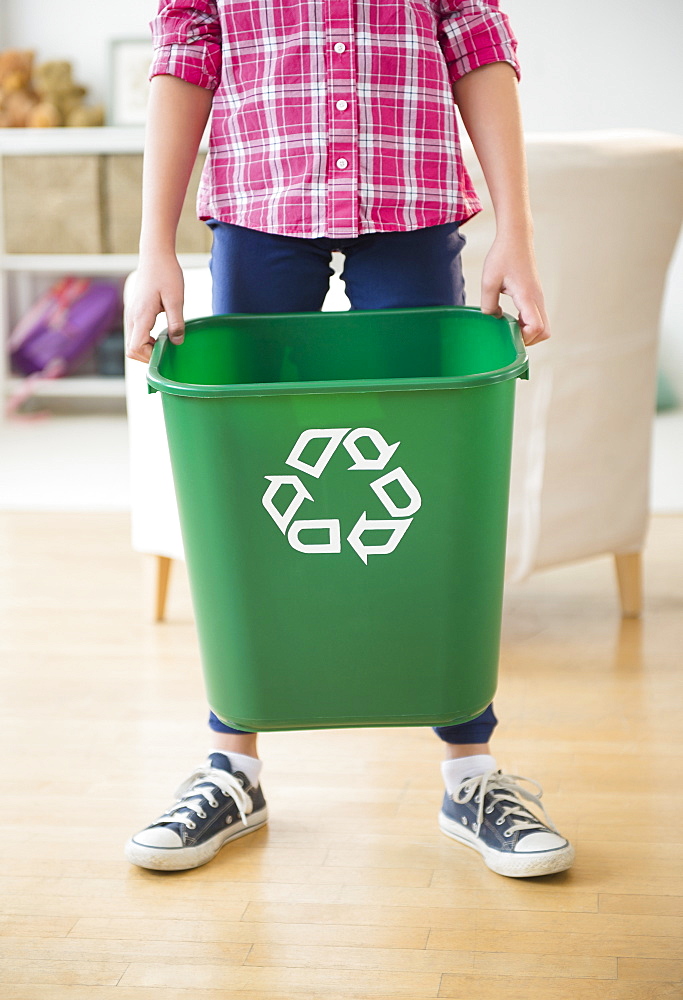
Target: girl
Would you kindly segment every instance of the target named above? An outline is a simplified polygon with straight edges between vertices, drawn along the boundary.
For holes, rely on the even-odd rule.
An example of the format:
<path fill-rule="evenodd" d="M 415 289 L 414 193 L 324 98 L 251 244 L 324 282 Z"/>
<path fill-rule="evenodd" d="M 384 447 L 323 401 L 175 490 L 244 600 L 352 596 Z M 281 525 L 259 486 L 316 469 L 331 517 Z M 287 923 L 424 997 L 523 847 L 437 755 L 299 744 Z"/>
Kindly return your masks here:
<path fill-rule="evenodd" d="M 150 332 L 160 311 L 165 313 L 171 340 L 183 340 L 183 278 L 175 253 L 176 229 L 191 170 L 211 112 L 210 146 L 198 197 L 198 214 L 212 229 L 213 308 L 216 314 L 315 311 L 320 309 L 329 285 L 331 252 L 341 250 L 346 255 L 343 276 L 352 308 L 373 309 L 464 304 L 460 227 L 481 208 L 461 158 L 455 109 L 456 104 L 482 166 L 495 210 L 497 234 L 483 269 L 481 305 L 485 313 L 500 314 L 500 294 L 511 295 L 527 346 L 548 338 L 549 330 L 534 256 L 517 80 L 516 42 L 497 0 L 194 0 L 163 0 L 151 27 L 155 45 L 146 140 L 139 273 L 127 320 L 127 355 L 148 363 L 153 344 Z M 434 729 L 446 748 L 442 771 L 446 788 L 439 823 L 445 834 L 478 850 L 489 867 L 506 876 L 554 874 L 572 865 L 573 849 L 553 826 L 535 796 L 497 768 L 488 743 L 497 720 L 492 707 L 468 724 Z M 211 713 L 212 747 L 204 764 L 185 782 L 169 810 L 128 842 L 125 855 L 135 864 L 154 869 L 188 869 L 208 862 L 225 843 L 261 827 L 267 820 L 255 734 L 232 729 Z M 528 810 L 533 801 L 543 818 Z"/>

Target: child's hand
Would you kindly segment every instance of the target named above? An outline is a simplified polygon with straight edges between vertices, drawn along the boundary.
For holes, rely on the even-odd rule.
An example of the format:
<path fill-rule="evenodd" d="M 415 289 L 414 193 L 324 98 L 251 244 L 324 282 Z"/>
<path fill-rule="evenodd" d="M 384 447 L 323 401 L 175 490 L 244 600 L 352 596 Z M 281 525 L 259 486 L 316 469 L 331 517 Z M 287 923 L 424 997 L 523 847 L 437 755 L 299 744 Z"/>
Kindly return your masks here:
<path fill-rule="evenodd" d="M 524 342 L 527 346 L 548 339 L 550 335 L 549 322 L 546 314 L 542 289 L 537 271 L 533 249 L 529 240 L 499 237 L 494 242 L 484 264 L 482 276 L 481 309 L 485 314 L 502 315 L 499 299 L 503 292 L 511 297 L 519 314 L 519 322 Z"/>
<path fill-rule="evenodd" d="M 154 342 L 151 333 L 158 315 L 165 311 L 170 338 L 175 345 L 182 343 L 184 336 L 183 303 L 184 299 L 184 284 L 182 270 L 174 254 L 146 261 L 140 264 L 131 301 L 126 310 L 125 322 L 126 334 L 126 356 L 149 364 Z"/>

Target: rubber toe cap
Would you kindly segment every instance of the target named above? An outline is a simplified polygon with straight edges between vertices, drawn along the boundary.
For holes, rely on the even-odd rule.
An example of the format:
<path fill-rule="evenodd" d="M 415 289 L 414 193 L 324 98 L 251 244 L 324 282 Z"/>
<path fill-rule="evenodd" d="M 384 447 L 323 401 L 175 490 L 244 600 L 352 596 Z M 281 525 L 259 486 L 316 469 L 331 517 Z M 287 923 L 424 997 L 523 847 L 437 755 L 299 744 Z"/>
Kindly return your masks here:
<path fill-rule="evenodd" d="M 183 846 L 181 838 L 176 831 L 163 826 L 147 828 L 137 834 L 132 838 L 134 843 L 142 847 L 159 848 L 179 848 Z"/>
<path fill-rule="evenodd" d="M 568 842 L 562 837 L 551 832 L 535 832 L 521 838 L 515 846 L 514 853 L 529 853 L 544 852 L 561 849 L 567 846 Z"/>

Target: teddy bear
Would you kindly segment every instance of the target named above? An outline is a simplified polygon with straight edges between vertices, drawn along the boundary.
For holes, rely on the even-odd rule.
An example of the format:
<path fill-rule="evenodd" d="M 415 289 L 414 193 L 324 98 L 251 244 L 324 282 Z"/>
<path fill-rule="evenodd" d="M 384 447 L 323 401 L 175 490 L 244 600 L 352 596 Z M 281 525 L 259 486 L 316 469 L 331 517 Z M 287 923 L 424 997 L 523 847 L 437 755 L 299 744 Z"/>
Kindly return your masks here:
<path fill-rule="evenodd" d="M 32 85 L 34 55 L 32 51 L 10 49 L 0 52 L 0 127 L 20 127 L 25 126 L 32 111 L 39 101 Z"/>
<path fill-rule="evenodd" d="M 71 63 L 64 60 L 53 60 L 38 66 L 33 75 L 33 88 L 39 100 L 29 114 L 27 124 L 37 126 L 54 124 L 75 127 L 102 125 L 104 121 L 104 110 L 102 106 L 87 107 L 83 102 L 88 90 L 73 80 Z"/>

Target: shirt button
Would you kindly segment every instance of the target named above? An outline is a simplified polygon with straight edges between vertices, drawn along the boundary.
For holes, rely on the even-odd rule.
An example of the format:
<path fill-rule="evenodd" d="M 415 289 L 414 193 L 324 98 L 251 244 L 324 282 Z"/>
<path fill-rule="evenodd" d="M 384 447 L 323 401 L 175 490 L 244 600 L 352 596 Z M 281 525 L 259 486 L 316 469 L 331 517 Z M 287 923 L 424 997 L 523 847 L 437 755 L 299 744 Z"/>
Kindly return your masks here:
<path fill-rule="evenodd" d="M 336 166 L 340 169 L 345 169 L 348 165 L 348 161 L 344 158 L 339 158 L 336 162 Z"/>
<path fill-rule="evenodd" d="M 343 100 L 340 100 L 336 102 L 336 108 L 341 111 L 343 111 L 347 109 L 348 105 L 347 101 Z"/>
<path fill-rule="evenodd" d="M 340 54 L 344 52 L 346 50 L 346 46 L 343 42 L 339 42 L 334 45 L 334 51 Z"/>

